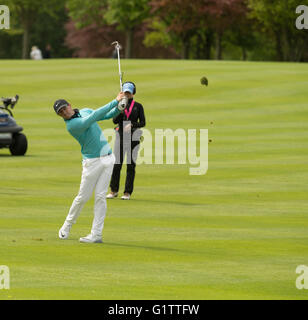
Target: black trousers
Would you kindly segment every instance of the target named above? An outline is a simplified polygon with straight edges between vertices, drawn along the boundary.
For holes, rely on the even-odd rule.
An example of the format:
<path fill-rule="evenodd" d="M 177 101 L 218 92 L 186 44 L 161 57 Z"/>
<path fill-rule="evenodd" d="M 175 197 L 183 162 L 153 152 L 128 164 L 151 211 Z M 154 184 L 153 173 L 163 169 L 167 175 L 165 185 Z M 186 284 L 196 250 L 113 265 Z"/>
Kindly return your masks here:
<path fill-rule="evenodd" d="M 123 162 L 126 154 L 127 168 L 126 175 L 125 188 L 124 193 L 133 194 L 135 175 L 136 163 L 137 157 L 140 141 L 131 141 L 131 143 L 124 143 L 123 136 L 118 135 L 116 139 L 114 150 L 116 160 L 114 165 L 113 170 L 110 186 L 112 192 L 119 192 L 120 176 Z"/>

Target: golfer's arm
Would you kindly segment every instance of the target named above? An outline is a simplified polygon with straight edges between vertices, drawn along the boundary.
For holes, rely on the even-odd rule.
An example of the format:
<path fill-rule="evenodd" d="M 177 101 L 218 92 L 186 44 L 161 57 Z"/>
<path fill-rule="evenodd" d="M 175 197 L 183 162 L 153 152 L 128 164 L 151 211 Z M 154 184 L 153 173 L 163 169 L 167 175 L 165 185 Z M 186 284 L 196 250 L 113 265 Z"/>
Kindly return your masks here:
<path fill-rule="evenodd" d="M 96 114 L 94 115 L 96 120 L 97 121 L 104 120 L 107 115 L 112 111 L 114 112 L 115 110 L 112 109 L 116 109 L 118 108 L 114 108 L 118 105 L 118 101 L 116 99 L 106 105 L 99 108 L 94 111 L 91 115 Z"/>
<path fill-rule="evenodd" d="M 87 129 L 94 123 L 98 121 L 103 120 L 104 116 L 108 114 L 112 109 L 118 105 L 118 101 L 116 99 L 106 105 L 99 108 L 95 110 L 90 114 L 85 117 L 75 119 L 79 121 L 74 121 L 72 124 L 72 131 L 83 131 Z"/>
<path fill-rule="evenodd" d="M 101 120 L 105 120 L 113 118 L 119 115 L 121 111 L 116 107 L 113 108 L 113 109 L 106 114 L 105 115 Z"/>
<path fill-rule="evenodd" d="M 119 124 L 123 119 L 123 113 L 120 113 L 120 114 L 113 118 L 113 123 L 115 124 Z"/>

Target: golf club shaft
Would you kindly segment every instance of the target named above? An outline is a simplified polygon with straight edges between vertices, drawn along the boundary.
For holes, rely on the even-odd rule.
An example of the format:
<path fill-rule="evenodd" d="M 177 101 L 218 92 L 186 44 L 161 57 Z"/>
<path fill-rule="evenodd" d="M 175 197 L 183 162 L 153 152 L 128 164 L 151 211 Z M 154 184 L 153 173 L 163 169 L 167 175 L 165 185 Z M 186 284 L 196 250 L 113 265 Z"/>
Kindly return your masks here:
<path fill-rule="evenodd" d="M 122 74 L 121 69 L 120 58 L 119 45 L 116 46 L 117 51 L 118 61 L 119 72 L 120 80 L 120 91 L 122 91 Z"/>
<path fill-rule="evenodd" d="M 121 71 L 120 56 L 120 43 L 119 45 L 118 41 L 116 41 L 112 43 L 113 46 L 114 44 L 117 51 L 118 63 L 118 64 L 120 80 L 120 90 L 122 93 L 123 88 L 122 87 L 122 77 L 123 75 Z M 123 111 L 126 106 L 128 102 L 128 101 L 127 97 L 125 97 L 119 102 L 120 110 L 122 110 Z"/>

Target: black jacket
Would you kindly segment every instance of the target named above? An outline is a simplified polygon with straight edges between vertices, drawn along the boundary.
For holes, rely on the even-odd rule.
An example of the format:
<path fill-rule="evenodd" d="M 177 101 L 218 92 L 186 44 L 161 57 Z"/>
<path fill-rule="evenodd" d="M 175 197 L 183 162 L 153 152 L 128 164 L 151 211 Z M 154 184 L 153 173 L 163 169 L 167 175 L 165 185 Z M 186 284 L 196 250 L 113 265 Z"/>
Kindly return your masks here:
<path fill-rule="evenodd" d="M 145 126 L 147 124 L 146 123 L 143 106 L 139 103 L 135 101 L 132 111 L 128 119 L 127 118 L 125 111 L 124 111 L 114 118 L 113 119 L 114 124 L 118 124 L 119 132 L 122 136 L 123 132 L 123 121 L 131 121 L 132 127 L 132 133 L 137 129 Z M 133 99 L 129 99 L 126 109 L 128 111 L 131 105 Z"/>

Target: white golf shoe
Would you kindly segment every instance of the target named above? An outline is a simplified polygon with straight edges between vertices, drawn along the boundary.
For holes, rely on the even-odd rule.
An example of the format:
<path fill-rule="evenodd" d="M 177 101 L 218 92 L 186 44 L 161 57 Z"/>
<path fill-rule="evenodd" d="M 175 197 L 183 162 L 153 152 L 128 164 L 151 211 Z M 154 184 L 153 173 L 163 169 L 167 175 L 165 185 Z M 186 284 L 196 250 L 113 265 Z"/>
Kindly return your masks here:
<path fill-rule="evenodd" d="M 82 243 L 103 243 L 102 238 L 101 236 L 94 236 L 91 234 L 90 234 L 85 237 L 80 238 L 79 242 L 80 241 Z"/>
<path fill-rule="evenodd" d="M 61 228 L 60 227 L 59 234 L 59 238 L 63 240 L 67 239 L 69 236 L 70 230 L 72 226 L 73 225 L 70 225 L 65 222 Z"/>
<path fill-rule="evenodd" d="M 112 199 L 117 197 L 118 196 L 118 192 L 111 192 L 105 197 L 108 199 Z"/>
<path fill-rule="evenodd" d="M 123 200 L 130 200 L 130 194 L 126 193 L 120 198 Z"/>

